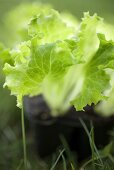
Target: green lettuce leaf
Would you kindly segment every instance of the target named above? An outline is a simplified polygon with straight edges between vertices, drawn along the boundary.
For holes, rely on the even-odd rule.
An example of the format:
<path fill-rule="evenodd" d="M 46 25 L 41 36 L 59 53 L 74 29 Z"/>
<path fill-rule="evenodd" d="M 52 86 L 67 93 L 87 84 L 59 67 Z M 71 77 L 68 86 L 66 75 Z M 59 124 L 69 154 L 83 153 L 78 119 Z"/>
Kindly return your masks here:
<path fill-rule="evenodd" d="M 38 3 L 34 2 L 36 3 L 23 3 L 19 5 L 12 10 L 7 13 L 6 14 L 3 19 L 2 31 L 4 36 L 0 35 L 0 39 L 3 39 L 3 42 L 9 47 L 13 47 L 19 43 L 30 39 L 30 37 L 28 34 L 28 24 L 30 23 L 31 19 L 33 20 L 31 24 L 30 25 L 31 29 L 35 29 L 35 20 L 40 20 L 44 15 L 45 20 L 42 20 L 42 24 L 38 25 L 40 26 L 45 22 L 47 17 L 46 16 L 51 17 L 52 13 L 50 11 L 52 7 L 51 5 L 47 4 Z M 66 14 L 63 13 L 59 16 L 58 14 L 58 18 L 62 17 L 61 18 L 61 21 L 62 19 L 64 24 L 68 25 L 68 27 L 75 27 L 79 24 L 78 23 L 77 19 L 70 14 Z M 58 27 L 56 27 L 54 31 L 56 30 L 60 30 L 62 27 L 60 22 L 60 28 Z M 46 30 L 46 25 L 44 24 L 45 32 Z M 49 24 L 49 19 L 48 17 L 47 24 Z M 32 23 L 34 23 L 34 25 L 32 28 Z M 57 18 L 55 17 L 56 22 L 57 22 Z M 51 32 L 51 27 L 49 27 L 49 28 Z M 54 13 L 56 13 L 55 15 L 58 13 L 56 12 Z M 63 30 L 62 33 L 63 34 L 64 34 Z M 52 24 L 51 26 L 53 27 Z M 65 16 L 67 15 L 67 17 Z M 50 13 L 50 16 L 49 15 Z M 38 19 L 35 19 L 36 18 Z M 59 22 L 58 23 L 59 25 Z"/>
<path fill-rule="evenodd" d="M 76 36 L 77 43 L 73 46 L 74 45 L 70 42 L 74 48 L 73 50 L 73 54 L 76 58 L 77 64 L 76 64 L 69 69 L 67 73 L 61 80 L 61 81 L 55 83 L 47 79 L 43 85 L 44 89 L 43 90 L 43 94 L 45 97 L 47 102 L 51 108 L 58 108 L 59 111 L 61 108 L 61 112 L 65 112 L 71 105 L 70 106 L 70 101 L 74 99 L 79 93 L 81 91 L 84 79 L 84 73 L 86 68 L 84 64 L 78 64 L 81 63 L 88 63 L 92 56 L 97 50 L 99 46 L 99 39 L 97 35 L 97 31 L 98 25 L 100 25 L 102 23 L 102 19 L 100 18 L 95 14 L 94 16 L 90 16 L 89 13 L 84 13 L 84 17 L 80 26 L 79 32 Z M 54 101 L 53 99 L 54 97 Z"/>
<path fill-rule="evenodd" d="M 108 116 L 114 114 L 114 70 L 110 69 L 107 69 L 106 71 L 108 75 L 109 73 L 110 78 L 111 77 L 110 81 L 110 85 L 104 92 L 105 96 L 107 96 L 107 100 L 104 100 L 99 103 L 95 108 L 96 112 L 105 116 Z"/>
<path fill-rule="evenodd" d="M 13 65 L 7 64 L 5 64 L 5 68 L 4 69 L 6 76 L 6 82 L 4 86 L 6 86 L 7 85 L 12 92 L 12 94 L 16 95 L 18 99 L 18 106 L 21 106 L 22 100 L 22 96 L 27 95 L 34 96 L 32 95 L 37 95 L 41 93 L 43 93 L 43 83 L 45 79 L 48 79 L 53 84 L 54 81 L 59 82 L 66 72 L 67 72 L 68 68 L 76 62 L 76 59 L 72 53 L 76 45 L 76 40 L 74 39 L 61 41 L 65 39 L 74 34 L 75 30 L 75 26 L 73 29 L 70 24 L 70 26 L 69 26 L 65 19 L 62 18 L 59 13 L 53 10 L 49 11 L 48 11 L 48 15 L 45 15 L 43 11 L 41 15 L 40 15 L 33 18 L 29 26 L 29 33 L 32 37 L 33 38 L 29 41 L 22 43 L 10 52 L 10 54 L 14 64 Z M 40 37 L 41 33 L 43 35 L 45 35 Z M 40 21 L 41 19 L 41 22 L 37 22 Z M 58 30 L 61 29 L 61 31 Z"/>
<path fill-rule="evenodd" d="M 107 74 L 103 68 L 109 67 L 110 69 L 110 65 L 107 64 L 114 60 L 114 43 L 111 41 L 106 41 L 103 35 L 99 35 L 100 41 L 100 46 L 97 52 L 96 53 L 87 64 L 85 64 L 83 69 L 84 71 L 84 78 L 83 85 L 82 89 L 80 93 L 76 98 L 76 99 L 72 101 L 72 102 L 77 110 L 83 110 L 83 107 L 87 105 L 91 105 L 92 103 L 97 104 L 99 101 L 107 98 L 103 93 L 105 89 L 107 89 L 109 85 L 110 76 Z"/>
<path fill-rule="evenodd" d="M 98 34 L 99 26 L 102 21 L 103 20 L 96 15 L 90 17 L 89 13 L 85 13 L 77 35 L 75 25 L 70 26 L 60 14 L 54 10 L 50 10 L 45 14 L 43 11 L 40 15 L 33 17 L 29 26 L 29 35 L 31 36 L 30 40 L 22 43 L 10 52 L 11 57 L 13 61 L 13 64 L 5 64 L 4 71 L 6 75 L 6 81 L 4 86 L 9 86 L 7 87 L 11 90 L 11 94 L 17 96 L 17 103 L 20 108 L 22 104 L 22 97 L 26 95 L 33 96 L 40 94 L 44 94 L 43 95 L 52 112 L 50 113 L 54 116 L 57 116 L 59 114 L 64 114 L 66 110 L 68 110 L 72 104 L 75 106 L 76 110 L 82 110 L 87 104 L 91 105 L 92 103 L 97 104 L 99 101 L 108 99 L 104 92 L 110 85 L 110 75 L 106 73 L 105 69 L 109 68 L 113 69 L 114 57 L 114 43 L 105 39 L 104 35 Z"/>
<path fill-rule="evenodd" d="M 52 43 L 57 41 L 58 40 L 62 40 L 73 37 L 74 36 L 76 31 L 74 26 L 68 25 L 66 20 L 64 20 L 60 14 L 57 11 L 53 10 L 49 10 L 47 14 L 44 13 L 46 12 L 43 12 L 39 15 L 34 17 L 31 21 L 29 25 L 29 27 L 28 32 L 30 36 L 35 37 L 39 40 L 39 44 Z"/>
<path fill-rule="evenodd" d="M 91 60 L 92 55 L 95 53 L 99 46 L 99 40 L 96 33 L 98 32 L 98 26 L 101 25 L 102 21 L 102 19 L 95 14 L 92 16 L 89 15 L 89 12 L 85 12 L 87 13 L 84 13 L 84 18 L 82 18 L 82 21 L 80 25 L 80 29 L 77 37 L 78 39 L 78 45 L 75 52 L 77 53 L 75 54 L 78 58 L 84 62 L 87 62 L 90 58 Z"/>
<path fill-rule="evenodd" d="M 67 68 L 74 64 L 75 60 L 73 57 L 71 49 L 68 47 L 67 42 L 63 41 L 58 41 L 60 42 L 46 44 L 44 45 L 37 46 L 34 48 L 30 42 L 24 43 L 22 43 L 19 47 L 17 51 L 12 51 L 11 55 L 13 56 L 15 61 L 15 65 L 13 66 L 6 64 L 4 69 L 6 76 L 6 81 L 5 85 L 7 85 L 12 92 L 12 94 L 16 95 L 18 99 L 18 106 L 21 105 L 22 100 L 22 96 L 27 95 L 37 95 L 42 92 L 42 84 L 45 77 L 48 76 L 55 81 L 59 80 L 65 73 Z"/>
<path fill-rule="evenodd" d="M 106 22 L 103 22 L 99 24 L 97 29 L 99 33 L 105 34 L 106 39 L 109 40 L 114 40 L 114 25 L 112 25 Z"/>

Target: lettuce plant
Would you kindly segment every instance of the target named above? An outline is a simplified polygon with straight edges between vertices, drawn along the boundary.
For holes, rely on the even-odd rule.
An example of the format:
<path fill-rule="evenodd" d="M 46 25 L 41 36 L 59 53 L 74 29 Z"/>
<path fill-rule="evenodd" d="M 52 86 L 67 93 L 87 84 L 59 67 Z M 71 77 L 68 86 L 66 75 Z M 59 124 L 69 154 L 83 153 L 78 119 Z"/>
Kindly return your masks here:
<path fill-rule="evenodd" d="M 80 25 L 74 24 L 73 21 L 69 22 L 69 18 L 65 17 L 54 10 L 50 10 L 42 11 L 36 16 L 33 16 L 28 26 L 28 30 L 29 40 L 22 42 L 9 52 L 12 63 L 6 63 L 4 67 L 4 72 L 6 76 L 6 80 L 4 86 L 6 86 L 11 90 L 11 94 L 17 96 L 17 104 L 20 108 L 22 105 L 22 100 L 24 95 L 33 96 L 43 94 L 44 98 L 51 109 L 51 113 L 53 116 L 57 116 L 60 114 L 64 114 L 73 104 L 76 110 L 83 110 L 86 105 L 96 104 L 100 102 L 109 100 L 110 96 L 105 93 L 107 89 L 111 88 L 111 81 L 112 77 L 108 70 L 114 70 L 114 42 L 109 38 L 113 38 L 108 34 L 106 33 L 106 29 L 102 27 L 103 23 L 103 20 L 95 14 L 91 17 L 88 12 L 84 13 L 84 17 Z"/>

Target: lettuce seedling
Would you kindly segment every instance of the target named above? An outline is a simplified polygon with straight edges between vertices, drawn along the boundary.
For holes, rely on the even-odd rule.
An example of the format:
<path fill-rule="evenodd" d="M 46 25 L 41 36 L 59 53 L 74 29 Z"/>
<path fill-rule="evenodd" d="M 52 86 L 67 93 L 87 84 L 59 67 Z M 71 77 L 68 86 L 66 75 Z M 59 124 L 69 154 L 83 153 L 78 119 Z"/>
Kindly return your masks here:
<path fill-rule="evenodd" d="M 14 49 L 10 51 L 10 56 L 13 61 L 13 65 L 6 63 L 4 67 L 4 71 L 6 76 L 6 81 L 4 85 L 8 87 L 13 95 L 17 96 L 17 104 L 20 108 L 22 105 L 22 99 L 24 95 L 35 96 L 42 93 L 47 103 L 51 109 L 51 113 L 54 117 L 65 113 L 73 104 L 76 110 L 84 110 L 84 108 L 87 104 L 90 105 L 93 103 L 96 105 L 99 101 L 103 100 L 107 100 L 107 96 L 103 93 L 110 85 L 110 81 L 111 77 L 110 74 L 107 74 L 106 69 L 114 69 L 113 63 L 114 61 L 114 44 L 112 40 L 107 41 L 104 35 L 105 31 L 101 31 L 100 26 L 103 22 L 101 18 L 96 15 L 90 16 L 89 13 L 85 13 L 77 33 L 77 25 L 72 24 L 68 24 L 63 16 L 54 10 L 49 10 L 45 12 L 43 11 L 38 15 L 33 17 L 28 27 L 28 32 L 30 37 L 28 41 L 23 42 Z"/>

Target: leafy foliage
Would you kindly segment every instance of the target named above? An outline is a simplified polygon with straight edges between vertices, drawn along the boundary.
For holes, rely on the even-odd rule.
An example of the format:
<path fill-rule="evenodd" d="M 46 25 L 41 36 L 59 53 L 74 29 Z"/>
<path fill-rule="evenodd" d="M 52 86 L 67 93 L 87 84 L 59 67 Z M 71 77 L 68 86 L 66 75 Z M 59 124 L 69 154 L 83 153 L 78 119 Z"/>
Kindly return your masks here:
<path fill-rule="evenodd" d="M 8 86 L 9 89 L 11 89 L 11 93 L 17 97 L 18 106 L 21 107 L 22 99 L 24 95 L 34 96 L 42 93 L 52 111 L 52 115 L 57 116 L 59 111 L 62 115 L 70 106 L 70 102 L 74 105 L 77 110 L 82 110 L 86 105 L 97 104 L 99 101 L 108 99 L 104 92 L 110 85 L 110 81 L 111 75 L 106 73 L 106 69 L 109 68 L 113 69 L 114 57 L 114 42 L 106 40 L 104 35 L 100 34 L 101 32 L 102 19 L 96 15 L 90 16 L 89 13 L 85 13 L 77 33 L 77 27 L 73 24 L 68 24 L 64 17 L 54 10 L 47 10 L 45 11 L 41 11 L 41 13 L 34 17 L 32 19 L 28 27 L 28 32 L 30 37 L 28 41 L 23 42 L 10 52 L 10 58 L 13 60 L 13 64 L 5 64 L 4 71 L 6 75 L 6 81 L 4 86 Z M 103 29 L 103 33 L 105 32 Z"/>

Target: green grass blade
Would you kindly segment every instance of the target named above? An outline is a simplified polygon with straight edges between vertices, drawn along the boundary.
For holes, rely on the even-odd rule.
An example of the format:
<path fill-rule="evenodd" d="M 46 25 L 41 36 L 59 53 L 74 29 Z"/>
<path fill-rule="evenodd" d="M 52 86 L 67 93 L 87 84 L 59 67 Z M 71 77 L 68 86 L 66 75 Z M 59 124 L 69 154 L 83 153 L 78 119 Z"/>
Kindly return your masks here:
<path fill-rule="evenodd" d="M 16 170 L 21 170 L 23 164 L 23 160 L 21 160 Z"/>
<path fill-rule="evenodd" d="M 64 148 L 65 148 L 65 152 L 66 152 L 68 159 L 71 165 L 72 164 L 75 168 L 75 170 L 76 170 L 76 161 L 74 159 L 69 147 L 68 144 L 63 135 L 60 135 L 60 139 L 62 143 Z"/>
<path fill-rule="evenodd" d="M 50 170 L 54 170 L 60 158 L 63 154 L 63 153 L 65 150 L 64 148 L 60 153 L 55 162 L 53 165 Z"/>
<path fill-rule="evenodd" d="M 93 164 L 92 162 L 93 166 L 93 169 L 95 169 L 94 164 L 95 166 L 94 162 L 95 160 L 99 160 L 100 161 L 100 165 L 103 166 L 103 162 L 97 148 L 94 141 L 94 129 L 92 123 L 91 124 L 91 129 L 90 133 L 89 130 L 88 130 L 86 125 L 82 119 L 79 119 L 84 129 L 88 136 L 90 144 L 92 155 L 92 160 Z"/>
<path fill-rule="evenodd" d="M 63 166 L 63 170 L 67 170 L 67 167 L 65 158 L 63 154 L 62 154 Z"/>
<path fill-rule="evenodd" d="M 27 170 L 27 157 L 26 146 L 26 142 L 25 129 L 24 116 L 24 111 L 23 104 L 22 102 L 21 116 L 21 121 L 22 129 L 22 133 L 23 147 L 24 160 L 24 164 L 25 170 Z"/>

